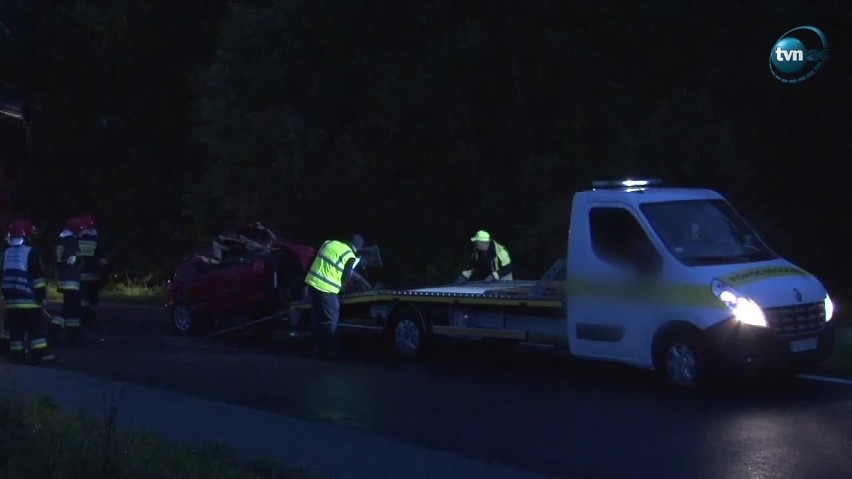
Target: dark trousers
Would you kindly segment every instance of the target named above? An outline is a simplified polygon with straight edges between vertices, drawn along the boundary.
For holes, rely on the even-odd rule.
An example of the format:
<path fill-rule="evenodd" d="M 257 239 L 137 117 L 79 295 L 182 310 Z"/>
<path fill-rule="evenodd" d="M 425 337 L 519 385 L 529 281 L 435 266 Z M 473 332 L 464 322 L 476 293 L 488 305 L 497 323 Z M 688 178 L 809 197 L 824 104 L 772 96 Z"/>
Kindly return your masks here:
<path fill-rule="evenodd" d="M 11 359 L 19 361 L 25 359 L 25 340 L 29 339 L 31 354 L 35 359 L 39 359 L 49 354 L 47 335 L 49 326 L 41 308 L 12 308 L 6 310 L 6 326 L 10 335 L 9 345 Z"/>
<path fill-rule="evenodd" d="M 78 334 L 81 328 L 81 295 L 79 290 L 63 290 L 63 306 L 59 315 L 55 315 L 51 323 L 60 328 L 66 330 L 73 334 Z"/>
<path fill-rule="evenodd" d="M 9 351 L 9 341 L 10 339 L 8 329 L 6 325 L 7 321 L 6 322 L 5 318 L 0 326 L 0 355 L 7 355 Z"/>
<path fill-rule="evenodd" d="M 81 281 L 80 291 L 81 303 L 81 318 L 84 325 L 93 323 L 97 319 L 97 315 L 99 302 L 99 296 L 100 282 L 96 280 L 87 280 L 85 281 Z"/>
<path fill-rule="evenodd" d="M 314 352 L 320 354 L 326 351 L 332 355 L 337 355 L 339 352 L 339 334 L 338 329 L 340 310 L 340 304 L 338 295 L 319 291 L 309 286 L 309 293 L 311 297 L 311 321 L 313 332 L 315 339 Z M 324 324 L 327 321 L 329 324 L 327 328 Z"/>

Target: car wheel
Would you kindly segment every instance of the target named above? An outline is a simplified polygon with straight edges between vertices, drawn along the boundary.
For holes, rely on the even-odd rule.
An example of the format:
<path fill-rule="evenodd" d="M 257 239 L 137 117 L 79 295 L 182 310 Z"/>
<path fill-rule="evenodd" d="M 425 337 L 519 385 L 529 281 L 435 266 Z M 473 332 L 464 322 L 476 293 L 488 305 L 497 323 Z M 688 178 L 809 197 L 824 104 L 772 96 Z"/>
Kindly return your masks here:
<path fill-rule="evenodd" d="M 391 336 L 393 343 L 394 351 L 404 358 L 413 358 L 418 356 L 423 352 L 426 337 L 421 320 L 416 314 L 412 313 L 400 317 L 395 321 L 391 330 Z"/>
<path fill-rule="evenodd" d="M 707 377 L 707 369 L 699 340 L 691 335 L 682 334 L 673 336 L 670 340 L 666 342 L 662 352 L 661 365 L 668 383 L 680 389 L 694 389 L 704 384 Z"/>
<path fill-rule="evenodd" d="M 172 308 L 172 326 L 179 332 L 185 334 L 191 333 L 196 330 L 196 326 L 191 308 L 189 305 L 180 305 Z"/>

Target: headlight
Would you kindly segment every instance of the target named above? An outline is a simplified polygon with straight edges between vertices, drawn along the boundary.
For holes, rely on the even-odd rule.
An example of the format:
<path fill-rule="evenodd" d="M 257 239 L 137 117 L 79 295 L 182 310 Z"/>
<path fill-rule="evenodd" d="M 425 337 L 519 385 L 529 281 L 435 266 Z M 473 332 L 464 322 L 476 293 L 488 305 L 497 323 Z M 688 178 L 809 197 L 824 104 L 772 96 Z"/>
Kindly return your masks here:
<path fill-rule="evenodd" d="M 741 294 L 731 286 L 715 278 L 711 284 L 711 288 L 715 296 L 729 307 L 738 321 L 742 323 L 754 326 L 765 327 L 767 326 L 765 315 L 759 305 L 749 298 Z"/>
<path fill-rule="evenodd" d="M 832 319 L 834 311 L 834 307 L 833 303 L 828 295 L 826 293 L 826 296 L 824 300 L 826 321 L 830 321 Z"/>

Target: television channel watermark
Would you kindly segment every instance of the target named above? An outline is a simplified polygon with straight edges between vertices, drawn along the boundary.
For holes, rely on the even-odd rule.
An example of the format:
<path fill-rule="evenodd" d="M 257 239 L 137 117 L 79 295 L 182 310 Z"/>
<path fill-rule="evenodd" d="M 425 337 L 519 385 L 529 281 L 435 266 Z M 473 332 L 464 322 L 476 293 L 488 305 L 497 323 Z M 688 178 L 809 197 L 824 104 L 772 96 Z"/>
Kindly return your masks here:
<path fill-rule="evenodd" d="M 826 36 L 820 29 L 812 26 L 799 26 L 787 31 L 773 44 L 769 57 L 769 63 L 770 71 L 777 80 L 788 84 L 800 83 L 814 76 L 816 72 L 820 70 L 829 58 L 828 43 Z"/>

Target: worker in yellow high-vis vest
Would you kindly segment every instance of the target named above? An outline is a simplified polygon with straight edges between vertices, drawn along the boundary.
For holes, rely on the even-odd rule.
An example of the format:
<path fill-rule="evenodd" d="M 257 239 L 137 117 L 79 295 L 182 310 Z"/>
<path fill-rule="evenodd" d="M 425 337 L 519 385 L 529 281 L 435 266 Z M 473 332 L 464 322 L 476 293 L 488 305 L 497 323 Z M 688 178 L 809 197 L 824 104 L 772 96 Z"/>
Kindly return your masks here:
<path fill-rule="evenodd" d="M 507 248 L 493 240 L 492 236 L 487 231 L 479 230 L 470 240 L 475 246 L 469 259 L 467 268 L 463 271 L 457 280 L 457 284 L 462 284 L 470 280 L 477 281 L 513 281 L 513 266 Z"/>
<path fill-rule="evenodd" d="M 339 295 L 358 262 L 357 251 L 363 247 L 364 239 L 356 233 L 349 242 L 334 240 L 327 241 L 321 246 L 305 279 L 312 304 L 311 311 L 311 320 L 315 338 L 314 355 L 327 355 L 335 359 L 339 356 L 339 347 L 340 343 L 338 328 L 340 309 Z M 326 320 L 329 324 L 328 328 L 322 327 Z"/>

